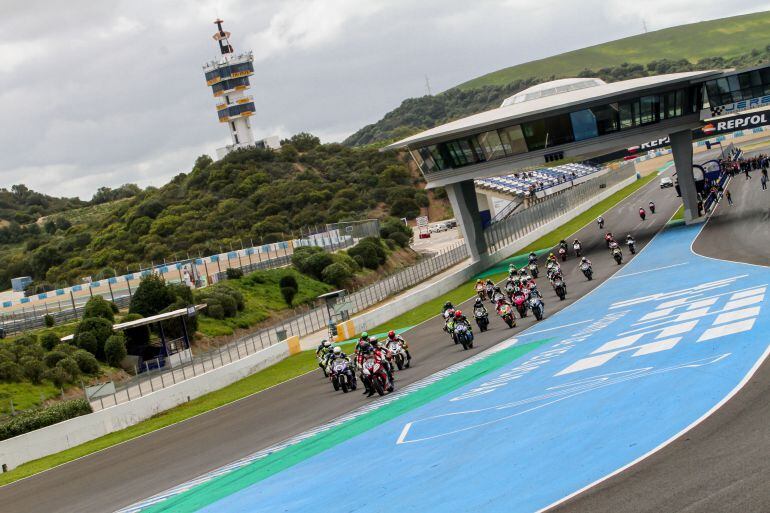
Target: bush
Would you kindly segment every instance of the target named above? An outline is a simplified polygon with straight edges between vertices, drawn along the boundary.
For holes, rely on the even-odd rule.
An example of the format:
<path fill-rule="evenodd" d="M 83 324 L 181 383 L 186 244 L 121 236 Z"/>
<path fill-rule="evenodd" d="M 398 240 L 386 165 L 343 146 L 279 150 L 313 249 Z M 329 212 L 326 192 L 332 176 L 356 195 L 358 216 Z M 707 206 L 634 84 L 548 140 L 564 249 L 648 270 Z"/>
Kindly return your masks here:
<path fill-rule="evenodd" d="M 242 278 L 244 274 L 242 270 L 238 268 L 227 268 L 226 271 L 226 275 L 227 279 L 237 279 Z"/>
<path fill-rule="evenodd" d="M 52 351 L 45 354 L 44 359 L 45 365 L 49 368 L 55 367 L 58 362 L 63 359 L 68 355 L 60 351 Z"/>
<path fill-rule="evenodd" d="M 58 366 L 49 369 L 45 372 L 44 377 L 52 382 L 56 387 L 61 388 L 68 382 L 69 377 L 64 369 Z"/>
<path fill-rule="evenodd" d="M 38 384 L 42 381 L 46 368 L 45 364 L 38 359 L 30 356 L 26 356 L 20 362 L 25 376 L 34 384 Z"/>
<path fill-rule="evenodd" d="M 283 298 L 286 304 L 291 308 L 293 300 L 297 293 L 297 289 L 290 287 L 281 287 L 280 290 Z"/>
<path fill-rule="evenodd" d="M 74 353 L 73 358 L 77 364 L 78 367 L 83 374 L 98 374 L 100 370 L 99 363 L 92 353 L 81 349 L 79 349 Z"/>
<path fill-rule="evenodd" d="M 298 290 L 298 284 L 296 279 L 292 274 L 288 274 L 281 277 L 279 281 L 279 288 L 289 287 Z"/>
<path fill-rule="evenodd" d="M 93 355 L 97 354 L 99 346 L 95 335 L 91 332 L 86 331 L 79 334 L 75 339 L 76 346 L 81 350 L 85 350 Z"/>
<path fill-rule="evenodd" d="M 55 324 L 55 319 L 52 315 L 48 314 L 47 313 L 44 317 L 44 322 L 46 327 L 53 327 Z"/>
<path fill-rule="evenodd" d="M 72 356 L 76 350 L 76 347 L 68 343 L 61 343 L 54 347 L 53 351 L 57 351 L 62 353 L 66 356 Z"/>
<path fill-rule="evenodd" d="M 186 285 L 179 283 L 174 284 L 168 284 L 167 287 L 169 291 L 173 294 L 175 298 L 181 299 L 186 302 L 186 304 L 190 305 L 194 304 L 194 297 L 192 289 Z"/>
<path fill-rule="evenodd" d="M 364 267 L 371 269 L 375 269 L 379 267 L 379 259 L 375 248 L 370 245 L 364 245 L 358 244 L 349 250 L 349 253 L 353 255 L 354 261 L 359 262 Z"/>
<path fill-rule="evenodd" d="M 329 253 L 324 251 L 311 255 L 306 261 L 306 273 L 317 279 L 321 279 L 323 271 L 325 268 L 333 263 L 333 259 Z"/>
<path fill-rule="evenodd" d="M 399 232 L 396 232 L 389 235 L 387 240 L 391 240 L 395 242 L 399 246 L 403 248 L 409 246 L 410 237 L 403 233 Z"/>
<path fill-rule="evenodd" d="M 80 369 L 78 365 L 76 360 L 72 357 L 67 357 L 57 362 L 56 367 L 62 369 L 66 373 L 67 377 L 66 381 L 69 383 L 74 383 L 80 374 Z"/>
<path fill-rule="evenodd" d="M 296 248 L 292 256 L 292 264 L 298 271 L 304 274 L 312 274 L 308 262 L 311 257 L 317 254 L 324 253 L 326 252 L 321 248 L 313 246 L 305 247 Z"/>
<path fill-rule="evenodd" d="M 7 359 L 2 359 L 0 362 L 0 381 L 7 381 L 11 382 L 20 381 L 23 376 L 23 370 L 20 365 L 11 360 Z"/>
<path fill-rule="evenodd" d="M 43 333 L 40 337 L 40 343 L 43 348 L 47 351 L 51 351 L 54 347 L 60 343 L 60 339 L 58 335 L 50 331 L 48 331 Z"/>
<path fill-rule="evenodd" d="M 206 303 L 208 307 L 204 312 L 207 316 L 214 318 L 234 317 L 238 311 L 242 311 L 245 307 L 245 300 L 243 294 L 238 290 L 223 284 L 219 284 L 203 290 L 198 294 L 198 300 Z M 222 317 L 215 317 L 221 313 Z M 215 307 L 216 304 L 220 308 Z"/>
<path fill-rule="evenodd" d="M 118 314 L 119 312 L 120 311 L 118 306 L 113 302 L 109 302 L 110 307 L 113 313 L 114 314 Z"/>
<path fill-rule="evenodd" d="M 89 299 L 85 306 L 83 314 L 83 318 L 102 318 L 114 323 L 114 313 L 111 306 L 111 303 L 99 295 L 95 295 Z"/>
<path fill-rule="evenodd" d="M 103 349 L 107 339 L 113 334 L 112 324 L 109 320 L 102 318 L 85 318 L 77 326 L 75 334 L 75 341 L 80 337 L 82 333 L 89 332 L 93 334 L 96 340 L 97 345 L 95 355 L 98 358 L 102 358 L 104 355 Z"/>
<path fill-rule="evenodd" d="M 112 335 L 108 338 L 104 346 L 105 359 L 108 364 L 114 367 L 118 367 L 120 363 L 127 355 L 125 338 L 122 333 Z"/>
<path fill-rule="evenodd" d="M 391 215 L 404 218 L 413 219 L 420 215 L 420 207 L 414 199 L 408 198 L 400 198 L 393 202 L 390 207 L 390 211 Z"/>
<path fill-rule="evenodd" d="M 153 273 L 143 277 L 132 298 L 129 310 L 130 313 L 138 313 L 144 317 L 148 317 L 159 313 L 176 300 L 172 290 L 166 286 L 165 280 L 160 276 Z"/>
<path fill-rule="evenodd" d="M 225 314 L 224 309 L 221 304 L 213 298 L 210 298 L 207 302 L 207 307 L 204 311 L 206 315 L 212 318 L 220 320 L 225 318 Z"/>
<path fill-rule="evenodd" d="M 346 266 L 353 273 L 360 271 L 361 269 L 360 265 L 348 254 L 345 252 L 338 252 L 332 254 L 332 256 L 334 263 L 338 263 Z"/>
<path fill-rule="evenodd" d="M 346 282 L 352 277 L 352 271 L 346 266 L 339 263 L 333 263 L 324 269 L 322 276 L 324 282 L 334 285 L 337 287 L 343 287 Z"/>
<path fill-rule="evenodd" d="M 77 399 L 56 404 L 46 408 L 41 408 L 27 411 L 13 417 L 0 424 L 0 440 L 4 440 L 69 419 L 92 412 L 89 402 L 84 399 Z"/>

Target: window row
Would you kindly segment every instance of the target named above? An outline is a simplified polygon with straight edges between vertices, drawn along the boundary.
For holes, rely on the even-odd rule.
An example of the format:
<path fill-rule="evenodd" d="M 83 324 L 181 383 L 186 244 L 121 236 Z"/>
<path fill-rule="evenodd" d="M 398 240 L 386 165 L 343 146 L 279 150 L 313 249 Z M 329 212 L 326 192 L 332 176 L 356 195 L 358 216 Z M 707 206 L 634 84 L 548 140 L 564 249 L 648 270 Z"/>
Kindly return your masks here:
<path fill-rule="evenodd" d="M 233 105 L 225 109 L 218 110 L 218 116 L 220 119 L 232 117 L 239 115 L 245 112 L 255 112 L 255 104 L 252 102 L 241 104 Z"/>
<path fill-rule="evenodd" d="M 217 95 L 223 93 L 224 91 L 236 89 L 238 87 L 248 87 L 250 83 L 248 77 L 239 77 L 241 78 L 228 79 L 213 85 L 212 88 L 214 94 Z"/>
<path fill-rule="evenodd" d="M 711 106 L 717 106 L 763 96 L 770 95 L 770 68 L 765 68 L 760 70 L 748 71 L 727 77 L 709 81 L 705 84 L 709 102 Z"/>
<path fill-rule="evenodd" d="M 696 111 L 696 106 L 687 106 L 685 90 L 677 90 L 666 93 L 645 96 L 626 101 L 599 106 L 489 131 L 417 149 L 411 153 L 424 173 L 429 173 L 450 168 L 455 168 L 557 146 L 568 143 L 597 137 L 619 131 L 654 123 Z"/>
<path fill-rule="evenodd" d="M 242 73 L 252 73 L 254 70 L 252 62 L 248 61 L 241 63 L 235 64 L 218 68 L 205 73 L 205 78 L 208 83 L 215 80 L 221 80 L 226 79 L 234 75 L 237 76 Z"/>

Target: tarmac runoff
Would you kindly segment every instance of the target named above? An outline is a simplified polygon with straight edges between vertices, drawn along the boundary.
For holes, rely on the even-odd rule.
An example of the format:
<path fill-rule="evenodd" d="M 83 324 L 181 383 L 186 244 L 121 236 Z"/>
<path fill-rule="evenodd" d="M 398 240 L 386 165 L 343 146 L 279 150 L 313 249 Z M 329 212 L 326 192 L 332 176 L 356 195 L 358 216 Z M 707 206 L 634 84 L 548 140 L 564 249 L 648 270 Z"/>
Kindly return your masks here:
<path fill-rule="evenodd" d="M 609 280 L 573 305 L 538 324 L 535 331 L 548 332 L 549 341 L 522 332 L 516 344 L 449 376 L 441 386 L 433 386 L 313 437 L 302 450 L 276 452 L 274 460 L 261 459 L 140 511 L 386 511 L 429 511 L 438 509 L 498 511 L 540 511 L 644 458 L 704 418 L 735 393 L 768 354 L 768 342 L 756 336 L 770 328 L 770 320 L 761 314 L 766 307 L 767 270 L 698 257 L 688 250 L 701 227 L 678 226 L 664 231 L 614 279 Z M 319 486 L 319 475 L 361 475 L 362 471 L 384 476 L 369 481 L 368 494 L 340 493 L 340 487 Z M 515 348 L 528 349 L 527 355 L 509 353 Z M 526 345 L 528 336 L 539 342 Z"/>

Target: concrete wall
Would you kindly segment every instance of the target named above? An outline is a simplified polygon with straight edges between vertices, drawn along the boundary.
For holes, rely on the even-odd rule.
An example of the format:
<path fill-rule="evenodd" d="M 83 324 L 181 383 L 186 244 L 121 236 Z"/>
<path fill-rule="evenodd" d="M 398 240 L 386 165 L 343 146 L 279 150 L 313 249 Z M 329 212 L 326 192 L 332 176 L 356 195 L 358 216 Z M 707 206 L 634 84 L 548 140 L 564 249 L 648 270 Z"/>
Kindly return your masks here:
<path fill-rule="evenodd" d="M 159 413 L 226 386 L 282 360 L 289 356 L 290 350 L 299 351 L 299 340 L 294 336 L 292 340 L 281 342 L 236 361 L 136 399 L 87 415 L 75 418 L 0 442 L 0 464 L 6 464 L 9 470 L 23 463 L 62 451 L 138 423 Z"/>
<path fill-rule="evenodd" d="M 351 319 L 354 325 L 356 334 L 368 330 L 373 327 L 386 322 L 426 302 L 436 298 L 465 283 L 481 272 L 495 265 L 501 261 L 511 256 L 533 242 L 625 187 L 636 181 L 636 177 L 632 176 L 627 179 L 609 188 L 591 201 L 579 206 L 506 246 L 492 255 L 484 254 L 480 261 L 473 263 L 451 275 L 429 285 L 417 287 L 409 294 L 400 297 L 398 301 L 377 308 Z M 473 296 L 473 292 L 469 287 L 468 297 Z"/>

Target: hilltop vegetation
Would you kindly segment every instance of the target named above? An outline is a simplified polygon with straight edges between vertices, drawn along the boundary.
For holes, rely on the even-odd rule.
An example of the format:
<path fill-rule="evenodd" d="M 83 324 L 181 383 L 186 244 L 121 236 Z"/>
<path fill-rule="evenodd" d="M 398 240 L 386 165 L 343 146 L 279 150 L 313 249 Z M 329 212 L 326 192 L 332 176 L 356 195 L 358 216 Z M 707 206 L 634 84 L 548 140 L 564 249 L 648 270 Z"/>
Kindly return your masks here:
<path fill-rule="evenodd" d="M 464 116 L 498 107 L 503 99 L 538 83 L 566 77 L 598 77 L 610 82 L 666 73 L 718 68 L 749 67 L 770 61 L 770 13 L 759 13 L 681 26 L 623 39 L 511 67 L 471 80 L 437 95 L 408 99 L 377 122 L 361 129 L 346 139 L 343 144 L 354 146 L 376 144 L 402 138 L 417 132 Z"/>
<path fill-rule="evenodd" d="M 76 198 L 59 198 L 50 196 L 31 190 L 23 184 L 12 185 L 10 190 L 0 187 L 0 219 L 8 224 L 24 224 L 35 222 L 38 218 L 58 213 L 87 205 L 87 203 Z"/>
<path fill-rule="evenodd" d="M 374 211 L 379 218 L 388 213 L 400 217 L 414 217 L 429 204 L 428 196 L 421 188 L 421 178 L 409 170 L 393 152 L 380 152 L 373 148 L 351 149 L 339 144 L 321 144 L 317 137 L 301 133 L 284 142 L 280 151 L 251 149 L 234 152 L 217 162 L 205 155 L 198 158 L 191 172 L 179 174 L 163 187 L 140 191 L 130 198 L 102 205 L 102 215 L 79 217 L 77 221 L 69 222 L 27 235 L 24 249 L 8 257 L 6 267 L 0 270 L 0 286 L 8 286 L 10 277 L 25 275 L 54 284 L 71 283 L 86 275 L 101 278 L 125 272 L 127 266 L 136 271 L 138 265 L 196 255 L 214 254 L 233 245 L 284 240 L 304 226 L 365 218 Z"/>

